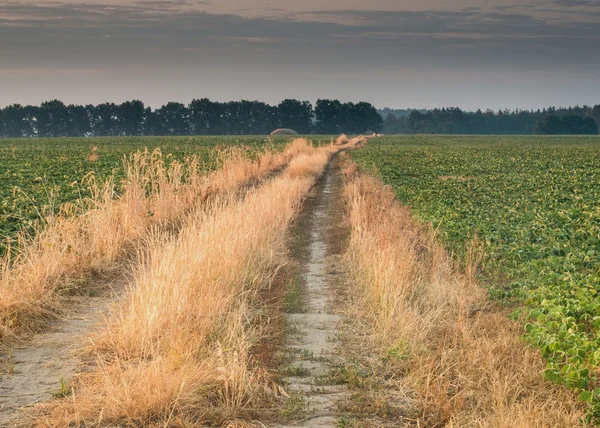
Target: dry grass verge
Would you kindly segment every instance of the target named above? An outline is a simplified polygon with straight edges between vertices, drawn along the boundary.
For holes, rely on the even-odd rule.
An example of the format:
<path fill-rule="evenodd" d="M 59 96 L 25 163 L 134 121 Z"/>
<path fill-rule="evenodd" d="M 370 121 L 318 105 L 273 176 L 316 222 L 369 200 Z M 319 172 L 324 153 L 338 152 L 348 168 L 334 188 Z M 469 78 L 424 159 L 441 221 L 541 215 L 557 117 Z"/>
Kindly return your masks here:
<path fill-rule="evenodd" d="M 373 177 L 357 174 L 354 164 L 348 166 L 346 192 L 351 230 L 347 261 L 353 280 L 349 309 L 364 350 L 370 349 L 376 358 L 363 358 L 361 362 L 379 377 L 382 384 L 377 397 L 364 401 L 377 404 L 379 410 L 388 408 L 385 399 L 403 402 L 394 422 L 424 427 L 452 426 L 459 427 L 567 427 L 580 425 L 583 415 L 582 408 L 568 391 L 544 381 L 542 377 L 544 366 L 539 353 L 520 342 L 522 330 L 518 322 L 510 321 L 505 310 L 495 307 L 474 278 L 478 259 L 476 250 L 471 251 L 467 271 L 460 270 L 442 247 L 436 243 L 434 231 L 417 223 L 407 208 L 396 201 L 392 190 Z M 368 382 L 363 382 L 364 390 L 369 390 Z M 379 414 L 385 420 L 386 414 L 382 410 Z"/>
<path fill-rule="evenodd" d="M 139 265 L 126 297 L 114 307 L 103 326 L 92 338 L 92 351 L 98 369 L 79 376 L 73 384 L 71 396 L 48 405 L 38 422 L 42 426 L 191 426 L 218 425 L 240 418 L 256 418 L 262 405 L 277 395 L 279 390 L 263 367 L 252 358 L 252 348 L 262 339 L 261 323 L 264 312 L 261 308 L 260 293 L 269 287 L 285 259 L 287 230 L 309 190 L 323 170 L 335 148 L 314 148 L 304 145 L 299 156 L 294 158 L 282 175 L 241 196 L 231 195 L 198 207 L 191 214 L 176 238 L 162 232 L 152 236 L 146 263 Z"/>
<path fill-rule="evenodd" d="M 18 237 L 18 252 L 0 259 L 0 341 L 26 334 L 40 327 L 44 320 L 60 311 L 60 295 L 83 286 L 95 273 L 106 273 L 117 268 L 126 255 L 145 243 L 145 237 L 154 227 L 172 228 L 200 201 L 205 201 L 234 192 L 243 186 L 282 168 L 294 157 L 312 151 L 312 147 L 305 139 L 297 139 L 281 152 L 266 150 L 257 156 L 248 148 L 238 147 L 220 151 L 217 155 L 218 168 L 212 173 L 202 174 L 198 158 L 190 157 L 183 162 L 172 162 L 168 167 L 160 151 L 135 153 L 124 160 L 125 176 L 121 186 L 116 186 L 114 177 L 102 185 L 90 182 L 92 197 L 79 205 L 65 205 L 60 215 L 48 219 L 46 225 L 31 238 L 25 235 Z"/>

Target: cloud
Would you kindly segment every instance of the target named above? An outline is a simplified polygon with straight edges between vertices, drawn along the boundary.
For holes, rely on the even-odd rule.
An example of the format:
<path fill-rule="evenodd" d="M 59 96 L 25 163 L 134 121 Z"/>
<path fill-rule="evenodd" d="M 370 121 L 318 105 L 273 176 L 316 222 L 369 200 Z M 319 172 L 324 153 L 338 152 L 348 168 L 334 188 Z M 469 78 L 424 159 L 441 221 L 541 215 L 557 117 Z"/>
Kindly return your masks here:
<path fill-rule="evenodd" d="M 306 12 L 275 19 L 243 17 L 231 14 L 209 14 L 197 8 L 200 3 L 181 0 L 141 0 L 127 5 L 66 3 L 26 4 L 12 0 L 0 5 L 0 56 L 11 59 L 6 67 L 75 65 L 88 64 L 100 67 L 151 67 L 160 68 L 200 66 L 204 67 L 243 66 L 265 67 L 280 66 L 284 62 L 310 67 L 349 65 L 358 58 L 388 66 L 401 64 L 418 65 L 436 64 L 452 68 L 469 67 L 532 68 L 599 65 L 600 61 L 600 22 L 575 22 L 570 19 L 552 21 L 529 14 L 507 10 L 488 12 L 475 8 L 451 11 L 409 11 L 341 10 Z M 562 1 L 593 1 L 589 0 L 557 0 Z"/>
<path fill-rule="evenodd" d="M 57 97 L 69 102 L 97 102 L 140 98 L 154 106 L 172 100 L 189 101 L 189 97 L 206 96 L 221 100 L 248 98 L 277 102 L 286 97 L 309 99 L 332 97 L 355 101 L 364 99 L 384 105 L 459 105 L 468 107 L 530 107 L 553 103 L 592 103 L 599 96 L 595 70 L 600 66 L 600 23 L 592 18 L 590 5 L 568 8 L 542 1 L 508 8 L 491 7 L 417 11 L 335 10 L 303 13 L 280 10 L 268 17 L 207 13 L 205 3 L 192 0 L 124 0 L 81 4 L 78 0 L 29 3 L 25 0 L 0 3 L 0 91 L 3 103 L 35 103 Z M 554 11 L 543 12 L 542 3 L 551 4 Z"/>
<path fill-rule="evenodd" d="M 553 3 L 566 8 L 573 7 L 589 6 L 594 7 L 600 7 L 600 0 L 553 0 Z"/>

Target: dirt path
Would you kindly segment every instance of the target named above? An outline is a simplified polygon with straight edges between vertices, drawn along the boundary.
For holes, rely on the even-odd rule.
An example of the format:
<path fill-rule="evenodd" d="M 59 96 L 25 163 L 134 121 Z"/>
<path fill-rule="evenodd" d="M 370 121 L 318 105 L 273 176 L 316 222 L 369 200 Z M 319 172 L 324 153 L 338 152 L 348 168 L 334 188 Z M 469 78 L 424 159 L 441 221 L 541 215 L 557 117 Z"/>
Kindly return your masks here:
<path fill-rule="evenodd" d="M 18 425 L 19 418 L 25 415 L 28 409 L 37 403 L 49 400 L 54 396 L 65 392 L 66 384 L 81 367 L 82 361 L 78 353 L 86 343 L 87 336 L 97 322 L 101 320 L 111 304 L 122 294 L 126 280 L 125 274 L 121 277 L 99 280 L 94 283 L 95 296 L 86 296 L 70 297 L 64 306 L 71 309 L 60 318 L 51 323 L 48 330 L 35 336 L 20 347 L 13 348 L 9 353 L 0 356 L 0 427 L 5 427 Z"/>
<path fill-rule="evenodd" d="M 342 316 L 335 311 L 334 304 L 335 297 L 334 286 L 339 277 L 339 265 L 335 243 L 336 223 L 334 216 L 335 204 L 341 190 L 341 179 L 336 170 L 335 158 L 330 164 L 323 178 L 316 189 L 316 194 L 303 215 L 309 217 L 304 219 L 308 232 L 298 245 L 307 247 L 299 249 L 305 251 L 305 260 L 300 260 L 304 291 L 301 313 L 291 313 L 286 315 L 286 321 L 288 336 L 284 359 L 285 363 L 283 383 L 286 391 L 290 396 L 286 412 L 289 418 L 298 422 L 278 426 L 333 427 L 341 415 L 337 411 L 337 402 L 346 395 L 346 387 L 337 380 L 342 365 L 336 349 Z"/>

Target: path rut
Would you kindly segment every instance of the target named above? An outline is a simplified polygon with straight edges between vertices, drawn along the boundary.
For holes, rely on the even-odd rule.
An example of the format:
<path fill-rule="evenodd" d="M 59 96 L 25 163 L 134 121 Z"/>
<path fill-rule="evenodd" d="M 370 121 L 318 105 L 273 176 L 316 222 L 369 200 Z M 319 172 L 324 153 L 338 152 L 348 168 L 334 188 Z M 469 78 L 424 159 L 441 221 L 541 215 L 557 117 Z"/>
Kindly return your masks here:
<path fill-rule="evenodd" d="M 303 419 L 293 424 L 277 426 L 333 427 L 340 416 L 336 403 L 347 395 L 346 386 L 335 381 L 335 374 L 343 364 L 340 360 L 336 348 L 343 316 L 335 311 L 334 304 L 335 297 L 334 286 L 339 277 L 339 263 L 335 248 L 331 244 L 336 226 L 332 216 L 337 198 L 341 189 L 341 179 L 335 168 L 335 158 L 327 168 L 323 178 L 317 188 L 313 201 L 309 201 L 309 210 L 303 214 L 309 216 L 308 226 L 310 233 L 301 245 L 306 245 L 307 259 L 300 262 L 305 291 L 304 302 L 304 310 L 300 313 L 286 314 L 286 324 L 293 333 L 289 335 L 284 353 L 287 366 L 283 372 L 288 374 L 283 380 L 286 392 L 294 399 L 304 403 Z"/>
<path fill-rule="evenodd" d="M 71 297 L 64 305 L 71 308 L 59 319 L 52 322 L 48 330 L 35 336 L 23 345 L 14 348 L 8 353 L 0 356 L 0 423 L 0 427 L 12 427 L 20 424 L 20 420 L 30 408 L 36 404 L 50 399 L 61 392 L 61 379 L 67 383 L 81 368 L 82 360 L 79 353 L 86 342 L 87 336 L 97 322 L 103 318 L 111 304 L 122 294 L 126 280 L 124 275 L 122 278 L 103 279 L 98 285 L 100 292 L 97 297 Z"/>

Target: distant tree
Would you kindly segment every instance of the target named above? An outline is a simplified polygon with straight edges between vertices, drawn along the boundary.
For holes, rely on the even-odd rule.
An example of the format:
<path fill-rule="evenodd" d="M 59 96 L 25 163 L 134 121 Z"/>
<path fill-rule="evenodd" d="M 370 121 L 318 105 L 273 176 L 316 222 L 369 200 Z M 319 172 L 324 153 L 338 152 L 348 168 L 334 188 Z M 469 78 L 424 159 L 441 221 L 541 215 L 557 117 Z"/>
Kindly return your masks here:
<path fill-rule="evenodd" d="M 599 132 L 599 128 L 600 128 L 597 122 L 591 117 L 585 117 L 581 128 L 582 134 L 593 135 L 597 135 Z"/>
<path fill-rule="evenodd" d="M 113 103 L 103 103 L 92 108 L 91 115 L 91 126 L 95 136 L 111 136 L 118 135 L 120 130 L 119 115 L 119 107 Z"/>
<path fill-rule="evenodd" d="M 267 134 L 279 126 L 278 122 L 278 118 L 279 109 L 258 101 L 250 101 L 242 100 L 237 106 L 237 120 L 238 122 L 237 129 L 240 134 Z"/>
<path fill-rule="evenodd" d="M 144 134 L 146 119 L 146 110 L 143 102 L 136 100 L 123 102 L 118 108 L 117 116 L 119 133 L 123 135 L 138 136 Z"/>
<path fill-rule="evenodd" d="M 279 120 L 278 114 L 279 110 L 277 106 L 271 106 L 262 102 L 254 102 L 252 113 L 253 121 L 252 134 L 268 134 L 279 126 L 278 120 Z"/>
<path fill-rule="evenodd" d="M 537 134 L 550 135 L 563 134 L 563 125 L 561 119 L 557 115 L 553 114 L 547 114 L 542 121 L 538 122 L 534 128 L 534 133 Z"/>
<path fill-rule="evenodd" d="M 40 137 L 62 137 L 69 136 L 69 127 L 70 117 L 68 108 L 63 102 L 55 99 L 47 102 L 43 102 L 40 107 L 36 109 L 36 119 L 37 135 Z"/>
<path fill-rule="evenodd" d="M 399 134 L 401 129 L 400 121 L 397 116 L 392 113 L 390 113 L 384 116 L 383 132 L 389 134 Z"/>
<path fill-rule="evenodd" d="M 40 107 L 29 105 L 23 107 L 22 112 L 22 136 L 28 138 L 34 137 L 38 136 L 37 121 L 37 117 Z"/>
<path fill-rule="evenodd" d="M 241 133 L 240 127 L 238 122 L 239 114 L 240 102 L 235 101 L 231 101 L 222 104 L 221 116 L 223 121 L 223 127 L 226 133 L 232 135 L 240 135 Z"/>
<path fill-rule="evenodd" d="M 597 124 L 600 124 L 600 104 L 596 105 L 592 108 L 591 115 L 593 117 Z"/>
<path fill-rule="evenodd" d="M 14 104 L 7 107 L 3 110 L 4 124 L 4 131 L 6 136 L 10 138 L 16 138 L 23 137 L 25 133 L 25 112 L 24 107 L 18 104 Z"/>
<path fill-rule="evenodd" d="M 253 102 L 245 100 L 241 100 L 237 107 L 237 125 L 238 131 L 240 135 L 247 135 L 252 133 L 253 129 Z"/>
<path fill-rule="evenodd" d="M 193 100 L 188 106 L 178 103 L 169 103 L 153 111 L 138 100 L 128 101 L 118 105 L 107 103 L 96 105 L 66 105 L 58 100 L 47 101 L 38 106 L 16 104 L 0 109 L 0 137 L 51 137 L 74 136 L 151 135 L 187 135 L 266 134 L 278 127 L 290 127 L 301 133 L 317 132 L 326 134 L 375 132 L 404 133 L 525 134 L 531 133 L 552 134 L 597 134 L 600 121 L 600 105 L 561 108 L 551 107 L 540 110 L 509 110 L 465 112 L 458 108 L 445 108 L 429 110 L 399 110 L 385 109 L 378 111 L 368 102 L 342 103 L 338 100 L 319 99 L 313 108 L 309 102 L 287 99 L 275 107 L 262 102 L 245 100 L 220 103 L 203 98 Z"/>
<path fill-rule="evenodd" d="M 88 115 L 88 111 L 85 106 L 77 105 L 69 105 L 67 108 L 69 117 L 67 129 L 67 135 L 72 137 L 79 136 L 87 136 L 91 134 L 91 130 L 90 123 Z"/>
<path fill-rule="evenodd" d="M 427 114 L 422 113 L 419 111 L 415 110 L 410 113 L 407 121 L 408 129 L 408 133 L 422 133 L 424 128 L 427 126 L 428 118 Z"/>
<path fill-rule="evenodd" d="M 594 134 L 592 135 L 598 134 L 598 127 L 594 120 L 590 117 L 586 117 L 580 116 L 576 114 L 571 114 L 566 116 L 562 120 L 562 129 L 563 133 L 568 134 L 575 135 Z"/>
<path fill-rule="evenodd" d="M 342 105 L 343 119 L 342 132 L 353 134 L 362 134 L 368 131 L 376 132 L 380 132 L 383 127 L 383 119 L 374 106 L 366 102 L 360 102 L 356 104 L 348 102 Z"/>
<path fill-rule="evenodd" d="M 318 99 L 315 105 L 315 128 L 317 133 L 322 134 L 338 134 L 342 132 L 344 117 L 343 106 L 341 102 L 337 100 L 323 99 Z"/>
<path fill-rule="evenodd" d="M 341 113 L 340 128 L 340 132 L 348 134 L 359 134 L 365 131 L 367 128 L 363 128 L 361 112 L 356 106 L 353 102 L 342 103 Z"/>
<path fill-rule="evenodd" d="M 300 101 L 293 99 L 287 99 L 278 104 L 278 111 L 279 127 L 286 128 L 290 128 L 301 134 L 309 134 L 311 130 L 313 115 L 313 109 L 311 103 L 307 101 Z"/>
<path fill-rule="evenodd" d="M 213 135 L 218 134 L 221 127 L 221 122 L 220 107 L 218 103 L 213 102 L 206 98 L 201 99 L 195 99 L 188 105 L 189 117 L 189 122 L 190 132 L 195 135 Z"/>
<path fill-rule="evenodd" d="M 184 104 L 175 102 L 170 102 L 161 107 L 155 112 L 159 127 L 159 133 L 162 135 L 189 135 L 190 132 L 189 127 L 189 111 Z"/>
<path fill-rule="evenodd" d="M 157 113 L 157 110 L 153 111 L 150 107 L 146 107 L 145 116 L 146 120 L 144 128 L 144 135 L 162 135 L 164 132 L 160 119 Z"/>

